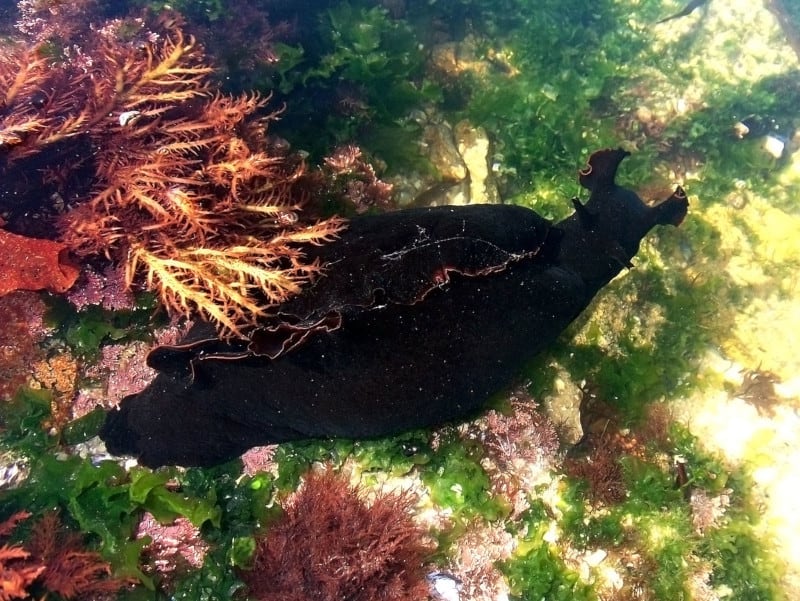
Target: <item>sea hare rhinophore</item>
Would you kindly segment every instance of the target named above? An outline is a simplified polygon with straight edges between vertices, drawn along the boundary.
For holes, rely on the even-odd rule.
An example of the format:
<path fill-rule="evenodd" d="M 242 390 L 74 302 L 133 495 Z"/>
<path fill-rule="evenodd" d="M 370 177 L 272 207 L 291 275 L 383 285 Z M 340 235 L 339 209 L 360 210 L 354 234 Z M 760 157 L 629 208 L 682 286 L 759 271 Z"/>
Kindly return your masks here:
<path fill-rule="evenodd" d="M 612 278 L 629 265 L 646 233 L 657 224 L 679 225 L 687 213 L 687 198 L 680 187 L 665 201 L 650 208 L 632 191 L 615 184 L 616 170 L 628 152 L 608 149 L 594 153 L 580 175 L 580 183 L 592 193 L 586 205 L 574 198 L 575 213 L 555 225 L 526 208 L 504 204 L 416 209 L 353 218 L 339 239 L 327 245 L 307 248 L 308 256 L 325 264 L 324 275 L 252 333 L 250 341 L 227 343 L 216 338 L 207 324 L 196 326 L 181 345 L 155 348 L 147 361 L 161 372 L 144 391 L 128 397 L 108 415 L 100 434 L 112 454 L 135 454 L 144 465 L 182 464 L 208 466 L 233 458 L 254 446 L 300 439 L 327 437 L 369 438 L 464 418 L 480 409 L 490 395 L 509 384 L 529 359 L 552 343 Z"/>

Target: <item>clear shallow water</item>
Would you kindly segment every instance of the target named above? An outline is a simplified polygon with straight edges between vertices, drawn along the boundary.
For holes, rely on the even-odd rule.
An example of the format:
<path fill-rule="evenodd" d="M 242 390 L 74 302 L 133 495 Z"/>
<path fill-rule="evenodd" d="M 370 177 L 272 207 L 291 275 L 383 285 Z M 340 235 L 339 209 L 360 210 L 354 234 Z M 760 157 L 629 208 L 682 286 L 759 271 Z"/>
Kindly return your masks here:
<path fill-rule="evenodd" d="M 530 382 L 516 415 L 534 415 L 531 423 L 490 415 L 432 444 L 426 433 L 412 439 L 416 452 L 403 453 L 406 442 L 285 446 L 266 467 L 281 476 L 241 480 L 201 471 L 169 474 L 191 501 L 173 505 L 163 519 L 192 513 L 213 545 L 207 564 L 233 580 L 230 563 L 248 564 L 236 541 L 255 535 L 258 509 L 236 510 L 218 500 L 227 495 L 245 505 L 264 501 L 253 490 L 295 488 L 299 474 L 316 459 L 344 465 L 351 478 L 374 487 L 386 481 L 415 489 L 421 496 L 414 513 L 424 528 L 444 532 L 431 568 L 450 570 L 462 580 L 462 599 L 545 598 L 742 598 L 791 597 L 797 586 L 796 516 L 790 506 L 796 483 L 798 369 L 797 364 L 797 202 L 800 168 L 794 146 L 798 84 L 795 17 L 780 6 L 710 0 L 686 17 L 656 24 L 683 7 L 678 3 L 395 3 L 390 6 L 265 3 L 262 11 L 207 2 L 187 11 L 186 28 L 205 46 L 225 91 L 259 90 L 287 109 L 268 130 L 321 166 L 339 143 L 359 144 L 381 180 L 394 184 L 390 205 L 497 201 L 520 203 L 554 219 L 572 211 L 567 199 L 581 192 L 574 175 L 593 149 L 621 145 L 632 152 L 623 181 L 649 199 L 661 199 L 678 183 L 690 193 L 690 215 L 679 231 L 660 232 L 645 244 L 634 269 L 617 279 L 553 350 L 520 378 Z M 118 318 L 90 309 L 75 317 L 66 307 L 55 315 L 62 328 L 41 333 L 36 325 L 39 292 L 4 296 L 5 350 L 8 395 L 25 382 L 52 392 L 55 430 L 97 403 L 106 405 L 144 385 L 143 354 L 152 342 L 131 342 L 157 326 L 148 316 Z M 54 473 L 71 483 L 61 496 L 34 482 L 45 505 L 60 504 L 65 523 L 88 534 L 87 543 L 113 559 L 113 541 L 130 536 L 141 512 L 172 489 L 156 477 L 150 499 L 129 494 L 121 474 L 101 478 L 79 459 Z M 63 160 L 56 150 L 38 162 L 7 165 L 2 214 L 10 230 L 36 237 L 55 237 L 48 228 L 61 203 L 77 205 L 93 194 L 88 182 L 39 180 L 39 168 Z M 608 456 L 589 450 L 590 461 L 564 457 L 567 447 L 592 426 L 603 432 L 622 430 L 623 447 Z M 55 440 L 26 454 L 14 440 L 7 443 L 8 473 L 16 480 L 65 448 Z M 94 492 L 128 494 L 119 518 L 102 517 L 95 523 L 78 509 Z M 80 281 L 72 301 L 120 303 L 119 280 L 105 272 L 111 284 L 104 294 L 100 279 Z M 129 8 L 118 5 L 52 13 L 62 25 L 124 16 Z M 325 211 L 363 209 L 346 184 L 325 197 Z M 26 495 L 5 489 L 1 518 L 25 506 Z M 691 494 L 673 488 L 678 456 L 686 461 Z M 175 586 L 189 599 L 202 577 L 188 569 Z M 560 435 L 562 453 L 535 436 L 550 431 L 550 423 Z M 683 423 L 691 435 L 653 427 L 661 421 Z M 91 257 L 81 265 L 103 273 L 103 262 Z M 50 35 L 32 22 L 26 38 Z M 80 472 L 90 485 L 78 485 L 65 472 Z M 600 399 L 592 409 L 581 386 Z M 139 560 L 116 560 L 129 571 Z M 68 163 L 83 177 L 86 164 Z M 8 36 L 24 37 L 9 25 Z"/>

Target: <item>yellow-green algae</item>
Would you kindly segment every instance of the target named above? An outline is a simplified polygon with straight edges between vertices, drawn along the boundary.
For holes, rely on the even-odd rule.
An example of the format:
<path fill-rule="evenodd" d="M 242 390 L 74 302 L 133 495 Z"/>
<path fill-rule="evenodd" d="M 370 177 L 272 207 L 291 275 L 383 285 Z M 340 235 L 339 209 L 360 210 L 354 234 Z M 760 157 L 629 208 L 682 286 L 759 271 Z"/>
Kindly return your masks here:
<path fill-rule="evenodd" d="M 725 552 L 725 561 L 711 571 L 736 573 L 736 562 L 751 562 L 744 540 L 772 556 L 774 564 L 758 569 L 775 581 L 774 595 L 795 599 L 800 593 L 800 546 L 795 535 L 800 529 L 792 493 L 800 484 L 800 420 L 797 412 L 800 393 L 800 289 L 795 278 L 800 260 L 800 158 L 795 154 L 785 163 L 758 157 L 767 170 L 753 170 L 753 163 L 737 163 L 736 140 L 732 133 L 705 157 L 703 146 L 688 148 L 700 161 L 682 177 L 692 197 L 691 213 L 681 232 L 664 234 L 645 247 L 634 270 L 620 277 L 596 303 L 592 316 L 578 327 L 575 348 L 565 349 L 564 362 L 575 376 L 599 378 L 607 393 L 625 404 L 664 399 L 706 451 L 719 456 L 726 470 L 748 476 L 751 486 L 738 489 L 740 508 L 725 532 L 748 525 L 751 533 Z M 674 122 L 711 103 L 722 92 L 737 90 L 744 96 L 766 76 L 797 73 L 798 63 L 770 12 L 750 2 L 717 0 L 710 3 L 704 16 L 695 15 L 661 29 L 648 25 L 655 41 L 650 50 L 663 56 L 659 63 L 643 67 L 650 91 L 639 98 L 644 114 Z M 778 379 L 771 412 L 765 412 L 740 397 L 741 383 L 748 370 L 768 371 Z M 719 597 L 751 598 L 723 587 L 714 592 Z M 688 151 L 673 137 L 671 151 L 680 156 Z M 731 123 L 746 115 L 727 114 Z M 656 249 L 671 249 L 665 257 Z"/>

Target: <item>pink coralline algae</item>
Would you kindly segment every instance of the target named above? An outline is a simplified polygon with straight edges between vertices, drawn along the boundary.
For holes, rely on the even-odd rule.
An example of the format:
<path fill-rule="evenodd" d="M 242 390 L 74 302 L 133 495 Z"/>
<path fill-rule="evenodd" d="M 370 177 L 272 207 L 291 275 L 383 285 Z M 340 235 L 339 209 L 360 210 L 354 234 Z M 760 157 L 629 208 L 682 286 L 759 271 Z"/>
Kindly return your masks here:
<path fill-rule="evenodd" d="M 351 203 L 358 213 L 362 213 L 373 207 L 379 207 L 385 209 L 391 208 L 392 185 L 379 179 L 373 166 L 366 161 L 359 147 L 350 144 L 337 147 L 332 154 L 324 159 L 324 165 L 330 173 L 334 185 L 341 188 L 340 193 L 344 200 Z"/>
<path fill-rule="evenodd" d="M 0 297 L 0 322 L 3 326 L 0 330 L 0 400 L 9 399 L 21 385 L 26 384 L 30 376 L 31 366 L 43 356 L 39 344 L 45 336 L 46 328 L 43 321 L 45 306 L 36 293 L 19 291 Z"/>
<path fill-rule="evenodd" d="M 107 345 L 102 347 L 100 360 L 94 365 L 88 368 L 85 374 L 89 379 L 104 383 L 101 387 L 90 387 L 82 389 L 78 394 L 72 405 L 73 418 L 78 418 L 94 409 L 98 405 L 109 407 L 117 404 L 126 396 L 137 392 L 149 384 L 157 373 L 146 365 L 146 358 L 150 345 L 143 342 L 135 342 L 127 345 Z"/>
<path fill-rule="evenodd" d="M 93 410 L 97 406 L 111 407 L 116 405 L 126 396 L 134 394 L 145 388 L 155 377 L 156 371 L 147 365 L 146 360 L 152 346 L 151 343 L 137 341 L 128 344 L 108 345 L 101 347 L 101 359 L 85 371 L 84 376 L 90 380 L 101 383 L 101 386 L 90 386 L 80 390 L 72 405 L 72 418 L 78 418 Z M 188 324 L 179 324 L 175 323 L 154 333 L 157 344 L 173 344 L 184 334 Z"/>
<path fill-rule="evenodd" d="M 112 310 L 131 309 L 134 305 L 134 296 L 130 290 L 125 284 L 123 271 L 117 267 L 108 267 L 101 272 L 87 266 L 76 284 L 66 295 L 67 299 L 79 310 L 89 305 L 100 305 L 105 309 Z"/>
<path fill-rule="evenodd" d="M 482 442 L 485 454 L 482 464 L 490 478 L 493 494 L 502 496 L 510 503 L 513 517 L 528 508 L 528 492 L 540 481 L 546 478 L 559 450 L 559 440 L 555 426 L 546 416 L 538 411 L 535 402 L 525 390 L 515 390 L 511 395 L 512 410 L 508 414 L 493 410 L 463 429 L 463 437 Z"/>
<path fill-rule="evenodd" d="M 196 568 L 201 567 L 209 546 L 201 537 L 198 528 L 192 525 L 190 521 L 183 517 L 179 517 L 169 524 L 163 526 L 151 513 L 145 513 L 138 526 L 136 537 L 140 539 L 146 536 L 152 540 L 145 548 L 145 554 L 149 557 L 154 568 L 161 574 L 170 574 L 182 566 Z"/>
<path fill-rule="evenodd" d="M 277 464 L 273 459 L 278 445 L 267 445 L 269 446 L 254 447 L 243 454 L 241 458 L 243 463 L 244 473 L 249 476 L 253 476 L 260 472 L 277 472 Z"/>

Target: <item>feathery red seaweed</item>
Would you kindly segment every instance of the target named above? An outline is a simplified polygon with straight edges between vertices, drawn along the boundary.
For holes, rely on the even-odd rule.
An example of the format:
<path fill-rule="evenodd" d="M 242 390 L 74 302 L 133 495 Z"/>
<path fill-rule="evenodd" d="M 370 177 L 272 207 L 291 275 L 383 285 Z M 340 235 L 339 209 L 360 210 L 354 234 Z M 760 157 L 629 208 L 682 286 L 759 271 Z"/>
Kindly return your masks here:
<path fill-rule="evenodd" d="M 285 513 L 258 542 L 252 569 L 243 574 L 252 596 L 259 601 L 327 601 L 335 599 L 342 601 L 416 601 L 427 598 L 428 588 L 425 578 L 424 563 L 430 551 L 424 540 L 422 530 L 413 522 L 410 511 L 414 498 L 407 494 L 379 494 L 368 504 L 363 491 L 353 487 L 341 477 L 328 472 L 308 474 L 301 489 L 285 506 Z"/>

